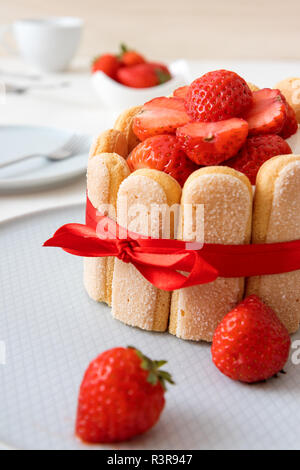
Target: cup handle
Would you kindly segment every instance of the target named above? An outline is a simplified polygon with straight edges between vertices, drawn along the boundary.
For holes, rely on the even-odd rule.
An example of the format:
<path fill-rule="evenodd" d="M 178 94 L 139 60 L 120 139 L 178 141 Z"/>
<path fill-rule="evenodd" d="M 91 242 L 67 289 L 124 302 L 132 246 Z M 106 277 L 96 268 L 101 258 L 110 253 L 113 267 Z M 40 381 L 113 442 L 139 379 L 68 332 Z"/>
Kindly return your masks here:
<path fill-rule="evenodd" d="M 15 54 L 16 50 L 7 42 L 6 37 L 7 34 L 12 31 L 12 25 L 10 24 L 3 24 L 5 25 L 0 25 L 0 45 L 4 48 L 7 53 L 11 54 Z"/>

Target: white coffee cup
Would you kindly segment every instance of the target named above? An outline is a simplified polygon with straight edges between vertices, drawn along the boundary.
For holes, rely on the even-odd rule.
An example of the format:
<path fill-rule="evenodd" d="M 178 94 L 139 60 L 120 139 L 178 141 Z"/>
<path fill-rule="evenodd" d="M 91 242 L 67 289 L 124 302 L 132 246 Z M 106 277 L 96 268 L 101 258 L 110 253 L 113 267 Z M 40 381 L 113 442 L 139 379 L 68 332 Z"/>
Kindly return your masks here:
<path fill-rule="evenodd" d="M 24 60 L 38 69 L 43 72 L 59 72 L 65 70 L 74 56 L 79 45 L 83 23 L 80 18 L 72 17 L 48 17 L 44 18 L 30 19 L 19 20 L 10 25 L 5 25 L 0 28 L 0 43 L 12 52 L 10 47 L 6 43 L 4 37 L 8 30 L 12 30 L 19 51 Z"/>

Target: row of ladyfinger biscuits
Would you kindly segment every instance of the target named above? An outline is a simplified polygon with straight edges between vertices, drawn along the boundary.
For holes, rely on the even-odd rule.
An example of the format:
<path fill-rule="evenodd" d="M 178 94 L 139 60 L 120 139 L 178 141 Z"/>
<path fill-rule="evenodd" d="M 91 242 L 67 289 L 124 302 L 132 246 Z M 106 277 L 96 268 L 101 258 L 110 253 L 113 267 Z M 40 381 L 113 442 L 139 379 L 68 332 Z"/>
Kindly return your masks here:
<path fill-rule="evenodd" d="M 108 131 L 97 140 L 92 150 L 88 168 L 88 192 L 91 201 L 96 208 L 103 204 L 120 205 L 121 198 L 128 196 L 129 201 L 146 204 L 157 203 L 167 203 L 171 205 L 177 202 L 199 204 L 205 204 L 205 242 L 238 244 L 248 243 L 251 237 L 251 225 L 253 243 L 292 240 L 300 237 L 299 200 L 300 157 L 292 156 L 277 157 L 263 166 L 258 178 L 252 225 L 252 189 L 246 177 L 226 167 L 210 167 L 196 171 L 187 181 L 181 197 L 181 189 L 170 176 L 151 170 L 141 170 L 129 176 L 129 170 L 124 159 L 128 153 L 128 144 L 132 148 L 136 145 L 128 121 L 124 119 L 122 131 L 114 130 Z M 171 294 L 157 289 L 146 281 L 133 266 L 111 258 L 103 259 L 90 258 L 85 260 L 85 286 L 92 299 L 111 304 L 114 317 L 130 325 L 157 331 L 166 331 L 169 322 L 169 332 L 186 339 L 210 341 L 217 325 L 224 315 L 247 293 L 256 293 L 275 309 L 291 333 L 298 329 L 300 318 L 300 276 L 299 272 L 248 279 L 246 290 L 244 279 L 218 279 L 210 284 L 180 290 Z M 189 229 L 193 224 L 193 220 L 181 220 L 179 233 L 185 240 L 189 240 Z M 118 209 L 118 221 L 122 226 L 122 210 Z"/>

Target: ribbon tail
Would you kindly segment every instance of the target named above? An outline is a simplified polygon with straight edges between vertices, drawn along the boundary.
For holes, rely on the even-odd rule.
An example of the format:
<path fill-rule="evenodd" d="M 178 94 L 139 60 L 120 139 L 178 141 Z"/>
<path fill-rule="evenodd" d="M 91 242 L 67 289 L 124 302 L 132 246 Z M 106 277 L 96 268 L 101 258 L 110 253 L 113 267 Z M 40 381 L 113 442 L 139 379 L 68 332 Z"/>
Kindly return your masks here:
<path fill-rule="evenodd" d="M 149 282 L 159 289 L 167 291 L 172 291 L 181 288 L 184 284 L 187 278 L 182 274 L 174 270 L 167 268 L 162 268 L 150 266 L 133 262 L 133 264 L 136 268 L 142 275 Z"/>
<path fill-rule="evenodd" d="M 132 262 L 136 268 L 143 276 L 147 280 L 157 288 L 167 291 L 171 291 L 183 288 L 212 282 L 218 278 L 218 271 L 203 259 L 201 257 L 198 253 L 193 253 L 194 261 L 191 270 L 187 276 L 177 271 L 186 267 L 185 259 L 183 262 L 183 267 L 179 261 L 173 264 L 176 267 L 164 267 L 157 265 L 157 266 L 146 264 L 139 262 L 133 258 Z"/>
<path fill-rule="evenodd" d="M 77 224 L 67 224 L 58 229 L 53 236 L 53 237 L 46 241 L 43 246 L 48 247 L 58 247 L 71 254 L 79 256 L 92 257 L 113 256 L 117 255 L 116 245 L 113 240 L 101 240 L 95 232 L 95 230 L 85 225 Z"/>

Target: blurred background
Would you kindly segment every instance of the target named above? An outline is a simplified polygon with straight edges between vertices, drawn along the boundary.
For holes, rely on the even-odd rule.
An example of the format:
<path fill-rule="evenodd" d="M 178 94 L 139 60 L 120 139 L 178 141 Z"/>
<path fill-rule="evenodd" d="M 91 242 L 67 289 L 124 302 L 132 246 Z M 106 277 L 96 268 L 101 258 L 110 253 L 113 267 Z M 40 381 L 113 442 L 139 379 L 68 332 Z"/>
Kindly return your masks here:
<path fill-rule="evenodd" d="M 55 15 L 69 15 L 82 17 L 85 22 L 84 34 L 79 53 L 82 56 L 92 56 L 104 51 L 110 51 L 117 48 L 121 40 L 140 50 L 145 54 L 156 59 L 173 59 L 183 56 L 188 59 L 300 59 L 299 32 L 300 4 L 299 0 L 220 0 L 150 0 L 133 0 L 129 1 L 119 0 L 54 0 L 47 2 L 40 0 L 1 0 L 0 5 L 0 17 L 2 23 L 8 23 L 19 18 Z M 1 49 L 1 55 L 6 53 Z"/>
<path fill-rule="evenodd" d="M 117 116 L 128 107 L 148 101 L 156 96 L 168 96 L 179 86 L 187 84 L 210 70 L 225 68 L 236 72 L 248 81 L 260 87 L 273 87 L 280 81 L 289 77 L 300 77 L 300 32 L 299 28 L 300 0 L 206 0 L 54 0 L 46 2 L 41 0 L 0 0 L 0 139 L 1 143 L 0 162 L 0 219 L 45 207 L 85 200 L 85 178 L 88 148 L 72 151 L 72 157 L 58 163 L 42 157 L 1 168 L 3 164 L 33 153 L 44 154 L 56 150 L 75 134 L 87 139 L 88 144 L 104 130 L 113 127 Z M 170 68 L 171 79 L 159 87 L 153 86 L 138 90 L 116 77 L 112 80 L 101 72 L 91 73 L 91 59 L 104 53 L 117 54 L 122 42 L 140 53 L 150 62 L 162 62 Z M 49 17 L 79 17 L 77 32 L 65 25 L 48 28 Z M 62 68 L 52 65 L 60 59 L 65 64 Z M 35 19 L 39 21 L 21 21 L 16 31 L 16 20 Z"/>

